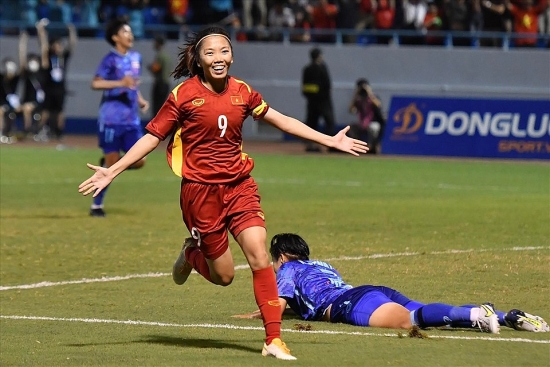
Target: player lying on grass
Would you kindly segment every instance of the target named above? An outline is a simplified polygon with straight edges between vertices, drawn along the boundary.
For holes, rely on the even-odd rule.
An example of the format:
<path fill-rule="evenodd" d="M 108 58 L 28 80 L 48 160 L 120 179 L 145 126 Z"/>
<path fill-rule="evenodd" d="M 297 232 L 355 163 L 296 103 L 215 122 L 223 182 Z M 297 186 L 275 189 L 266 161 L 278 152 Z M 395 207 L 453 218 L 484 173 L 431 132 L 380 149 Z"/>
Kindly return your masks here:
<path fill-rule="evenodd" d="M 495 310 L 493 304 L 487 303 L 479 305 L 455 306 L 439 303 L 425 304 L 412 300 L 395 290 L 384 286 L 365 285 L 354 287 L 345 283 L 339 273 L 330 265 L 324 262 L 309 259 L 310 250 L 307 244 L 299 235 L 284 233 L 273 236 L 270 251 L 276 276 L 282 313 L 289 306 L 292 311 L 306 320 L 318 321 L 339 322 L 353 325 L 400 329 L 407 329 L 415 325 L 423 328 L 449 325 L 455 327 L 478 327 L 483 331 L 499 334 L 500 326 L 536 332 L 550 332 L 549 326 L 542 318 L 514 309 L 506 313 Z M 234 316 L 240 318 L 260 318 L 259 310 L 252 313 Z"/>

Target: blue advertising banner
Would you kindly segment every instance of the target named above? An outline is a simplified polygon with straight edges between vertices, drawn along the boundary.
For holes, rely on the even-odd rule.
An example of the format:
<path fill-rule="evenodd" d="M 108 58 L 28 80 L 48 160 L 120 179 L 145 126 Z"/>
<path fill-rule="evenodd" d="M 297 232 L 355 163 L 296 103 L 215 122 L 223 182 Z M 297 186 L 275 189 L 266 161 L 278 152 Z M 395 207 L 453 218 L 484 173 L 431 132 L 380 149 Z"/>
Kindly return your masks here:
<path fill-rule="evenodd" d="M 383 153 L 393 154 L 509 158 L 530 159 L 550 159 L 550 100 L 517 100 L 411 97 L 400 96 L 392 98 L 388 115 L 387 124 L 383 140 Z"/>

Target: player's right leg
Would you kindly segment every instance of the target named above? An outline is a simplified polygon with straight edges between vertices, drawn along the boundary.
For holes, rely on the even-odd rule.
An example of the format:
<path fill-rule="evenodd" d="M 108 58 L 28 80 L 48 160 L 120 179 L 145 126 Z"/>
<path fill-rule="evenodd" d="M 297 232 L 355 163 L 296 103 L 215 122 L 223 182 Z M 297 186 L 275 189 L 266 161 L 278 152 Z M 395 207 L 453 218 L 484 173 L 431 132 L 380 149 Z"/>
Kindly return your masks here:
<path fill-rule="evenodd" d="M 99 146 L 103 149 L 103 166 L 107 168 L 115 164 L 120 159 L 121 137 L 121 132 L 119 128 L 115 127 L 109 127 L 105 126 L 98 131 Z M 109 186 L 107 186 L 95 197 L 93 199 L 90 209 L 90 216 L 95 217 L 105 217 L 106 215 L 104 208 L 104 199 Z"/>
<path fill-rule="evenodd" d="M 517 309 L 513 309 L 505 314 L 504 319 L 506 326 L 513 328 L 517 330 L 521 330 L 535 332 L 550 332 L 550 328 L 547 322 L 539 316 L 533 315 Z"/>

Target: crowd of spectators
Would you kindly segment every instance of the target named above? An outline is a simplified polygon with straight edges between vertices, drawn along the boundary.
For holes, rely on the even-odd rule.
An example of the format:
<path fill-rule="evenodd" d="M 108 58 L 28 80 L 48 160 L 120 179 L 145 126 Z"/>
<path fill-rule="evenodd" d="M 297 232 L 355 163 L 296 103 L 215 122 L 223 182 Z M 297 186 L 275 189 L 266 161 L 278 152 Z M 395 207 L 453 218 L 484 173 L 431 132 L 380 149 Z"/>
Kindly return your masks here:
<path fill-rule="evenodd" d="M 123 15 L 127 16 L 136 37 L 151 37 L 160 30 L 164 30 L 169 38 L 179 38 L 183 32 L 205 24 L 218 23 L 234 29 L 238 41 L 281 41 L 286 33 L 290 42 L 336 42 L 336 30 L 341 30 L 342 41 L 346 43 L 395 43 L 394 30 L 400 30 L 399 43 L 440 45 L 449 43 L 446 31 L 453 31 L 452 45 L 474 46 L 471 33 L 477 31 L 492 32 L 477 40 L 482 46 L 502 46 L 503 35 L 507 34 L 512 40 L 512 46 L 525 47 L 540 46 L 550 38 L 550 0 L 117 0 L 0 0 L 0 19 L 23 22 L 31 26 L 39 19 L 48 18 L 51 22 L 72 23 L 78 27 L 80 36 L 100 36 L 103 25 L 112 18 Z M 362 30 L 377 30 L 368 32 Z"/>

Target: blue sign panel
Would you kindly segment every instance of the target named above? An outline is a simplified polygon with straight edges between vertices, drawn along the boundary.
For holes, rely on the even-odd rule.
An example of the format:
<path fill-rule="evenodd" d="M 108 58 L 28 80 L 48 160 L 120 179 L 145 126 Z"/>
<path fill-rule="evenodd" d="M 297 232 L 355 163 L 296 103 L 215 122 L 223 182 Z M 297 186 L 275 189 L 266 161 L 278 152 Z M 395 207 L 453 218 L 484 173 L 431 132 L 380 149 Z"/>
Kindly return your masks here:
<path fill-rule="evenodd" d="M 517 100 L 411 97 L 392 97 L 383 143 L 383 153 L 388 154 L 429 155 L 475 157 L 515 158 L 524 159 L 550 159 L 550 100 Z"/>

